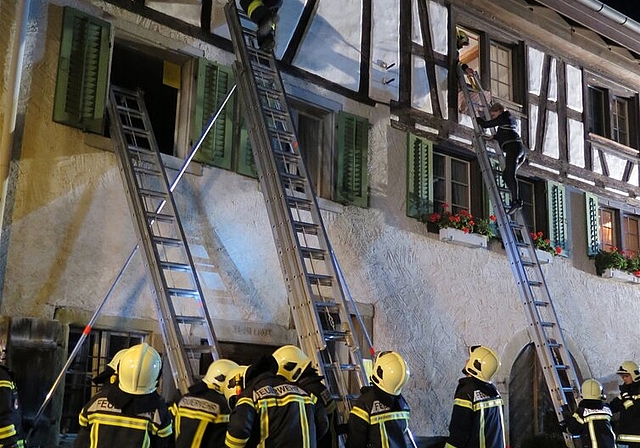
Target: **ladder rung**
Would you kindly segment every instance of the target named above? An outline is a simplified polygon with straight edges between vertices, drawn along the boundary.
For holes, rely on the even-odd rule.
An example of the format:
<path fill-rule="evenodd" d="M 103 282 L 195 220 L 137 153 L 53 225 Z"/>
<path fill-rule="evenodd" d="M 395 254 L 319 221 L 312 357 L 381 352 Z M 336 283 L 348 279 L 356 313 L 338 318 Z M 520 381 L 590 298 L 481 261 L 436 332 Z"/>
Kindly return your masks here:
<path fill-rule="evenodd" d="M 342 340 L 345 338 L 346 334 L 347 333 L 335 330 L 324 330 L 323 332 L 325 340 L 329 341 L 338 340 Z"/>
<path fill-rule="evenodd" d="M 537 301 L 533 301 L 534 305 L 538 307 L 545 307 L 549 305 L 549 303 L 544 301 L 539 301 L 535 300 Z"/>
<path fill-rule="evenodd" d="M 205 319 L 201 316 L 192 316 L 180 315 L 175 317 L 177 323 L 184 324 L 199 324 L 204 325 L 205 323 Z"/>
<path fill-rule="evenodd" d="M 544 321 L 542 322 L 540 322 L 540 324 L 542 327 L 551 328 L 555 326 L 556 324 L 552 322 L 548 322 Z"/>
<path fill-rule="evenodd" d="M 144 156 L 153 157 L 155 160 L 156 154 L 154 151 L 149 148 L 142 147 L 130 144 L 126 147 L 130 152 L 134 152 L 140 156 Z"/>
<path fill-rule="evenodd" d="M 294 153 L 281 151 L 277 150 L 273 150 L 274 155 L 281 157 L 288 163 L 295 163 L 299 162 L 300 158 L 299 154 Z"/>
<path fill-rule="evenodd" d="M 305 197 L 293 196 L 287 196 L 287 201 L 289 206 L 297 208 L 301 210 L 308 211 L 311 209 L 312 201 Z"/>
<path fill-rule="evenodd" d="M 122 125 L 123 129 L 124 132 L 127 133 L 142 136 L 146 138 L 149 138 L 150 134 L 150 132 L 145 129 L 127 125 Z"/>
<path fill-rule="evenodd" d="M 130 116 L 134 115 L 141 119 L 142 115 L 141 110 L 132 108 L 121 104 L 117 104 L 119 105 L 116 105 L 117 109 L 117 111 L 126 117 L 126 116 Z M 131 96 L 127 96 L 127 98 L 133 100 L 137 102 L 136 98 Z M 127 104 L 129 104 L 128 101 Z"/>
<path fill-rule="evenodd" d="M 207 345 L 185 345 L 184 348 L 188 353 L 195 353 L 199 354 L 208 353 L 212 351 L 212 347 L 211 347 Z"/>
<path fill-rule="evenodd" d="M 335 302 L 329 302 L 320 300 L 316 300 L 315 304 L 317 308 L 322 309 L 325 311 L 328 311 L 335 310 L 339 309 L 339 305 Z"/>
<path fill-rule="evenodd" d="M 562 371 L 567 371 L 569 369 L 567 365 L 561 364 L 556 364 L 552 366 L 557 370 Z"/>
<path fill-rule="evenodd" d="M 290 131 L 286 131 L 273 128 L 269 127 L 268 130 L 269 133 L 271 138 L 277 137 L 278 140 L 294 141 L 294 136 L 292 132 Z"/>
<path fill-rule="evenodd" d="M 317 235 L 318 233 L 319 226 L 312 222 L 292 221 L 293 228 L 297 231 L 309 235 Z"/>
<path fill-rule="evenodd" d="M 164 199 L 168 196 L 165 192 L 154 190 L 152 190 L 141 188 L 140 187 L 139 191 L 141 195 L 160 199 Z"/>
<path fill-rule="evenodd" d="M 297 174 L 287 173 L 282 172 L 284 173 L 280 173 L 281 178 L 286 182 L 287 181 L 297 184 L 297 185 L 306 186 L 307 180 L 307 179 Z"/>
<path fill-rule="evenodd" d="M 174 216 L 172 215 L 160 213 L 152 212 L 147 212 L 147 216 L 149 220 L 151 220 L 168 223 L 173 223 L 174 221 Z"/>
<path fill-rule="evenodd" d="M 333 282 L 333 277 L 329 275 L 308 273 L 307 276 L 306 274 L 308 280 L 313 284 L 315 284 L 323 286 L 331 286 Z"/>
<path fill-rule="evenodd" d="M 318 260 L 324 260 L 326 255 L 326 254 L 325 250 L 318 248 L 304 247 L 300 247 L 303 257 Z"/>
<path fill-rule="evenodd" d="M 541 281 L 533 280 L 529 280 L 528 282 L 531 287 L 538 287 L 542 286 L 542 282 Z"/>
<path fill-rule="evenodd" d="M 157 236 L 153 236 L 153 241 L 157 244 L 174 247 L 179 247 L 183 246 L 183 242 L 181 240 L 173 238 Z"/>
<path fill-rule="evenodd" d="M 193 290 L 181 288 L 168 288 L 167 290 L 172 296 L 190 298 L 199 298 L 200 294 L 197 290 Z"/>
<path fill-rule="evenodd" d="M 134 166 L 133 168 L 136 173 L 154 176 L 158 176 L 162 174 L 159 170 L 155 170 L 138 166 Z"/>
<path fill-rule="evenodd" d="M 175 262 L 164 261 L 160 261 L 160 266 L 165 269 L 175 271 L 179 271 L 183 272 L 192 271 L 192 267 L 188 264 Z"/>

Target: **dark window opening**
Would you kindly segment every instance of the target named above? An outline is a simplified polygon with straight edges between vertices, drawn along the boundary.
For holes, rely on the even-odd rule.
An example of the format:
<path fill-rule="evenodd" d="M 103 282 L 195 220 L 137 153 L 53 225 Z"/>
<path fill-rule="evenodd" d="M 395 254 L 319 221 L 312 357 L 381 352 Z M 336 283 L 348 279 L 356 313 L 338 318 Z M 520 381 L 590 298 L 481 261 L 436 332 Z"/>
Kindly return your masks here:
<path fill-rule="evenodd" d="M 165 60 L 124 45 L 116 43 L 114 47 L 111 69 L 111 84 L 131 90 L 140 89 L 144 92 L 145 103 L 160 152 L 165 154 L 174 155 L 175 128 L 179 90 L 164 83 Z"/>

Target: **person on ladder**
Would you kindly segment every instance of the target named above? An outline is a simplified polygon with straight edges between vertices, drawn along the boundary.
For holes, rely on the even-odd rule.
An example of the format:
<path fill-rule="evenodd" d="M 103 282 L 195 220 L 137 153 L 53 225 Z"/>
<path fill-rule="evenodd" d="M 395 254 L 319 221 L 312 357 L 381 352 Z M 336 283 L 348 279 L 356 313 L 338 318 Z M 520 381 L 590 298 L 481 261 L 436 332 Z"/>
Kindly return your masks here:
<path fill-rule="evenodd" d="M 285 345 L 274 351 L 273 356 L 276 360 L 278 364 L 278 370 L 277 374 L 285 378 L 290 382 L 295 384 L 308 393 L 316 396 L 318 400 L 316 406 L 324 406 L 329 422 L 329 430 L 322 437 L 318 439 L 318 447 L 327 448 L 338 448 L 338 411 L 337 406 L 330 392 L 322 382 L 323 378 L 318 373 L 311 363 L 311 359 L 297 346 L 289 345 Z"/>
<path fill-rule="evenodd" d="M 570 433 L 581 437 L 583 448 L 616 448 L 615 441 L 615 435 L 612 429 L 611 420 L 612 412 L 608 405 L 602 401 L 606 398 L 603 394 L 603 388 L 600 382 L 594 379 L 586 379 L 581 386 L 581 394 L 582 398 L 575 413 L 571 414 L 568 408 L 568 405 L 564 405 L 562 411 L 566 428 Z"/>
<path fill-rule="evenodd" d="M 610 402 L 610 406 L 613 413 L 619 413 L 619 421 L 616 429 L 617 437 L 618 447 L 640 448 L 640 367 L 633 361 L 624 361 L 618 369 L 617 373 L 621 378 L 624 383 L 619 386 L 620 394 Z"/>
<path fill-rule="evenodd" d="M 516 176 L 517 171 L 526 158 L 526 149 L 517 130 L 517 125 L 515 117 L 499 103 L 495 103 L 489 107 L 489 112 L 491 116 L 491 120 L 485 120 L 482 118 L 477 118 L 478 124 L 484 129 L 498 126 L 497 132 L 492 138 L 497 141 L 505 156 L 505 165 L 502 176 L 511 193 L 511 203 L 507 212 L 510 215 L 521 209 L 523 205 L 523 201 L 520 196 L 518 182 Z"/>
<path fill-rule="evenodd" d="M 211 363 L 203 379 L 190 387 L 188 393 L 172 406 L 171 410 L 175 417 L 175 448 L 215 448 L 224 446 L 225 437 L 230 410 L 223 391 L 230 373 L 239 367 L 235 362 L 225 359 L 220 359 Z"/>
<path fill-rule="evenodd" d="M 257 40 L 259 48 L 268 52 L 272 51 L 275 46 L 275 35 L 277 19 L 277 12 L 281 5 L 283 0 L 240 0 L 240 5 L 253 22 L 257 24 Z"/>
<path fill-rule="evenodd" d="M 467 376 L 460 379 L 454 397 L 454 404 L 449 427 L 450 435 L 444 448 L 506 448 L 504 421 L 503 401 L 496 387 L 490 382 L 500 366 L 500 361 L 496 353 L 490 348 L 483 346 L 472 346 L 469 350 L 469 357 L 462 372 Z"/>
<path fill-rule="evenodd" d="M 415 447 L 409 429 L 410 409 L 401 392 L 410 376 L 410 372 L 403 357 L 395 351 L 383 351 L 376 356 L 371 377 L 372 386 L 366 386 L 361 389 L 361 394 L 350 411 L 348 423 L 348 436 L 345 448 L 360 448 L 365 447 L 380 448 L 384 447 L 403 448 L 410 448 Z"/>

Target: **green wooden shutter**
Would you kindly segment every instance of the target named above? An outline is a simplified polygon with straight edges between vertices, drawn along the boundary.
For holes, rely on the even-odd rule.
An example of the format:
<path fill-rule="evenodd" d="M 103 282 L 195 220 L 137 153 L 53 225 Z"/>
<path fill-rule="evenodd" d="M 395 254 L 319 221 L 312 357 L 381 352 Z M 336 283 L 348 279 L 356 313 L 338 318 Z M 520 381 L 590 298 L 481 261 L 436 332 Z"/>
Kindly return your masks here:
<path fill-rule="evenodd" d="M 598 198 L 596 195 L 589 193 L 585 193 L 586 213 L 587 244 L 587 254 L 590 256 L 596 256 L 599 250 L 599 209 Z"/>
<path fill-rule="evenodd" d="M 53 121 L 79 128 L 85 131 L 101 134 L 103 133 L 110 53 L 111 27 L 109 23 L 69 7 L 65 7 L 64 11 L 54 104 Z"/>
<path fill-rule="evenodd" d="M 233 75 L 231 68 L 218 65 L 205 59 L 199 59 L 198 68 L 194 123 L 192 131 L 192 141 L 197 141 L 211 118 L 223 101 L 234 82 Z M 232 97 L 221 112 L 216 122 L 211 129 L 194 159 L 199 162 L 231 170 L 232 162 L 233 122 L 234 98 Z"/>
<path fill-rule="evenodd" d="M 368 207 L 368 137 L 369 123 L 367 119 L 343 112 L 339 112 L 338 117 L 338 140 L 336 201 L 343 203 L 364 207 Z"/>
<path fill-rule="evenodd" d="M 560 246 L 563 250 L 567 250 L 567 244 L 568 230 L 566 210 L 566 194 L 564 186 L 558 182 L 547 181 L 547 194 L 549 217 L 549 237 L 553 247 Z"/>
<path fill-rule="evenodd" d="M 240 132 L 239 146 L 237 154 L 238 159 L 237 162 L 237 173 L 255 178 L 258 177 L 257 169 L 255 163 L 250 140 L 248 137 L 248 132 L 244 124 Z"/>
<path fill-rule="evenodd" d="M 407 216 L 425 221 L 431 210 L 431 206 L 433 201 L 432 178 L 433 148 L 433 143 L 425 139 L 416 136 L 412 134 L 408 134 L 407 157 L 407 189 L 406 212 Z"/>

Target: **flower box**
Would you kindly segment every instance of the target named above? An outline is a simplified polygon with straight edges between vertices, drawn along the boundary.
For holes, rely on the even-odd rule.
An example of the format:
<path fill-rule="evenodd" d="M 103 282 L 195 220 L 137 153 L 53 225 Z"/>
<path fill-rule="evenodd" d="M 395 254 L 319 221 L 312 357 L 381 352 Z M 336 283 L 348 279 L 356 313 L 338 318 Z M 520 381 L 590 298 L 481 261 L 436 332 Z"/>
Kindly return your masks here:
<path fill-rule="evenodd" d="M 466 233 L 461 230 L 453 228 L 443 228 L 439 230 L 439 240 L 450 243 L 470 247 L 476 247 L 487 248 L 488 239 L 486 236 L 473 233 Z"/>
<path fill-rule="evenodd" d="M 626 283 L 640 283 L 639 278 L 632 274 L 628 272 L 612 268 L 608 268 L 603 271 L 602 278 L 609 278 L 616 281 Z"/>
<path fill-rule="evenodd" d="M 551 264 L 553 261 L 554 255 L 547 251 L 542 250 L 538 249 L 535 249 L 536 254 L 539 264 Z M 528 253 L 527 249 L 523 247 L 519 247 L 519 251 L 522 261 L 529 261 Z"/>

